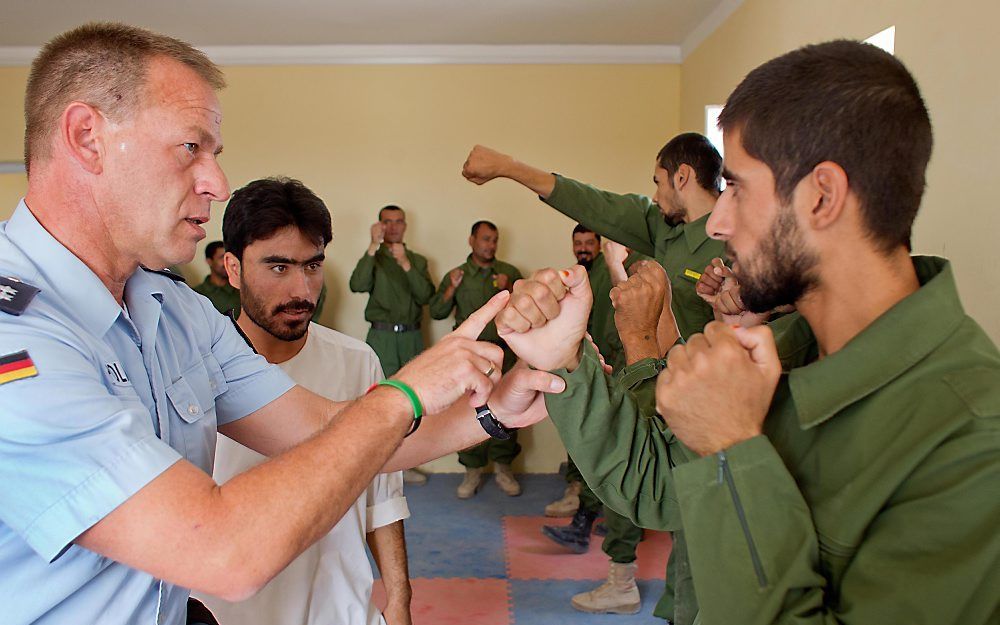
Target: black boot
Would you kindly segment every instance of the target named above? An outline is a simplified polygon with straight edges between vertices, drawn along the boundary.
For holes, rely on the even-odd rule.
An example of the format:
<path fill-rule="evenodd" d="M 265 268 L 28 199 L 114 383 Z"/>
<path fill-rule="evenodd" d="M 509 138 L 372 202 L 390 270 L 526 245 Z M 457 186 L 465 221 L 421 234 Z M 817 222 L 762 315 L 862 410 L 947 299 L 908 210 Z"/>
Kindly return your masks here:
<path fill-rule="evenodd" d="M 569 549 L 575 553 L 580 554 L 587 552 L 589 548 L 591 530 L 594 522 L 598 515 L 597 511 L 586 510 L 581 504 L 568 526 L 543 526 L 541 531 L 544 535 L 558 544 Z"/>

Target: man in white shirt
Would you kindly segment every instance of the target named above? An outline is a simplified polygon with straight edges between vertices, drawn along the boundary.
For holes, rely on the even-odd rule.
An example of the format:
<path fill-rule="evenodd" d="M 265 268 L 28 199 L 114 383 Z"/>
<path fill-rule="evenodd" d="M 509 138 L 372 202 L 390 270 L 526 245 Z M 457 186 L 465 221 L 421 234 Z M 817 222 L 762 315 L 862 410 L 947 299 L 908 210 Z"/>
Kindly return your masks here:
<path fill-rule="evenodd" d="M 240 289 L 242 311 L 237 324 L 256 351 L 281 368 L 296 384 L 336 402 L 357 398 L 384 376 L 378 358 L 366 343 L 310 322 L 323 282 L 324 249 L 332 235 L 330 215 L 324 203 L 299 181 L 284 179 L 259 179 L 234 192 L 222 224 L 227 247 L 226 266 L 231 283 Z M 329 534 L 306 550 L 252 599 L 235 603 L 209 597 L 203 598 L 222 623 L 304 625 L 335 623 L 346 625 L 410 625 L 410 590 L 402 519 L 409 516 L 400 472 L 379 474 Z M 265 461 L 265 457 L 227 438 L 219 436 L 214 477 L 221 483 Z M 373 575 L 363 546 L 366 538 L 385 583 L 388 602 L 384 615 L 371 602 Z"/>

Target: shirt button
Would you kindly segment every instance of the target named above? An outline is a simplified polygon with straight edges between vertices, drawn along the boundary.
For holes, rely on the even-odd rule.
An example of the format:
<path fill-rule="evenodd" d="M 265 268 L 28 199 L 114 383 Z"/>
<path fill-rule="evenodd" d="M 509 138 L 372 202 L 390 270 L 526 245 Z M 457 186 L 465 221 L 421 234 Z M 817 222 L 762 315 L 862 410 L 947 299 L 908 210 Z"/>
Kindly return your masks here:
<path fill-rule="evenodd" d="M 212 380 L 211 382 L 210 380 L 210 386 L 214 391 L 217 387 L 217 385 L 216 381 Z"/>
<path fill-rule="evenodd" d="M 194 415 L 198 414 L 199 410 L 198 406 L 193 404 L 190 404 L 188 410 L 189 414 Z"/>

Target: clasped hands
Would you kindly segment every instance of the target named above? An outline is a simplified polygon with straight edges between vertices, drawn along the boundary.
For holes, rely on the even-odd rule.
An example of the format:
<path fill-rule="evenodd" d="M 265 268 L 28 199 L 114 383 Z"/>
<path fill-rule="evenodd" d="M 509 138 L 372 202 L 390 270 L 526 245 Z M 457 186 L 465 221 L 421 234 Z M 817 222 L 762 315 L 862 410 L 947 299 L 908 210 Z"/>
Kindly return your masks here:
<path fill-rule="evenodd" d="M 656 398 L 657 410 L 679 440 L 700 455 L 712 454 L 760 434 L 781 370 L 773 337 L 768 327 L 740 328 L 712 321 L 703 333 L 691 336 L 686 344 L 674 347 L 669 353 L 667 366 L 657 380 Z M 496 317 L 497 331 L 522 361 L 544 371 L 564 368 L 572 372 L 579 365 L 580 351 L 593 299 L 585 268 L 578 265 L 564 270 L 545 269 L 515 283 L 510 299 Z M 621 286 L 625 293 L 645 293 L 657 279 L 652 267 L 645 271 L 641 268 Z M 616 303 L 616 316 L 631 314 L 622 307 L 645 302 L 644 297 L 622 297 L 620 291 Z M 648 327 L 654 316 L 648 308 L 633 315 Z"/>

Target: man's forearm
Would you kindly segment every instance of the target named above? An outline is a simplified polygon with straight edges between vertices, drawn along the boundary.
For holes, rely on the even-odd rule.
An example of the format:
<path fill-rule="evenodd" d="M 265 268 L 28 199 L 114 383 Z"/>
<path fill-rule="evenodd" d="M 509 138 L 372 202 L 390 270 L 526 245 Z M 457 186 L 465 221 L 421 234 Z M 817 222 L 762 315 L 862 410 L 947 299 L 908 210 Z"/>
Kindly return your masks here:
<path fill-rule="evenodd" d="M 475 412 L 465 399 L 460 399 L 445 412 L 423 417 L 421 425 L 414 434 L 404 439 L 402 444 L 382 468 L 381 472 L 386 473 L 408 469 L 453 452 L 473 446 L 485 440 L 488 436 L 475 417 Z"/>
<path fill-rule="evenodd" d="M 556 180 L 554 174 L 539 169 L 522 162 L 512 159 L 508 166 L 504 169 L 501 175 L 521 184 L 543 198 L 548 198 L 555 186 Z"/>
<path fill-rule="evenodd" d="M 402 520 L 376 528 L 367 534 L 366 538 L 386 590 L 387 604 L 386 614 L 394 614 L 402 611 L 408 613 L 412 595 L 409 577 L 404 528 L 404 524 Z M 390 621 L 389 625 L 396 625 Z"/>
<path fill-rule="evenodd" d="M 234 601 L 251 596 L 304 550 L 334 526 L 397 447 L 408 426 L 409 400 L 393 389 L 379 389 L 345 409 L 331 425 L 307 441 L 217 486 L 206 474 L 187 462 L 179 461 L 76 539 L 80 546 L 170 582 Z M 296 398 L 284 395 L 267 406 L 279 413 L 298 409 Z M 192 553 L 198 554 L 197 564 L 193 566 Z"/>
<path fill-rule="evenodd" d="M 605 375 L 598 363 L 595 350 L 586 345 L 578 370 L 566 376 L 567 390 L 562 393 L 546 395 L 545 400 L 549 413 L 568 451 L 594 492 L 604 503 L 642 527 L 671 530 L 680 529 L 680 516 L 677 509 L 671 474 L 673 448 L 670 435 L 659 431 L 651 418 L 643 417 L 635 395 Z M 652 409 L 651 400 L 647 408 Z"/>
<path fill-rule="evenodd" d="M 653 329 L 638 329 L 621 331 L 619 335 L 623 346 L 626 358 L 626 365 L 631 365 L 642 360 L 650 358 L 659 358 L 663 355 L 659 349 L 655 328 Z"/>

